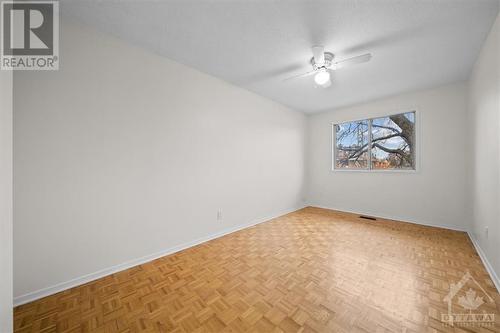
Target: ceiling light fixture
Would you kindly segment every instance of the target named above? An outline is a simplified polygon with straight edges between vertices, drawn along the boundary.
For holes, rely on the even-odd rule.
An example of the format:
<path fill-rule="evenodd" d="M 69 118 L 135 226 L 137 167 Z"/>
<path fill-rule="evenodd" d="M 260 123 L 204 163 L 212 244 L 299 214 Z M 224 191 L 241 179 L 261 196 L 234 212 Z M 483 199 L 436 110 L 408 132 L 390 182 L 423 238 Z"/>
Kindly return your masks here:
<path fill-rule="evenodd" d="M 286 81 L 298 78 L 313 76 L 317 87 L 328 88 L 332 83 L 332 75 L 333 71 L 357 64 L 368 62 L 372 57 L 370 53 L 365 54 L 349 58 L 339 61 L 334 61 L 334 54 L 330 52 L 325 52 L 323 46 L 313 46 L 312 49 L 313 56 L 310 60 L 310 64 L 312 65 L 312 70 L 308 72 L 292 76 L 284 79 L 283 81 Z"/>
<path fill-rule="evenodd" d="M 323 68 L 316 73 L 314 79 L 316 83 L 317 84 L 323 87 L 326 87 L 330 85 L 331 84 L 330 75 L 330 74 L 326 68 Z"/>

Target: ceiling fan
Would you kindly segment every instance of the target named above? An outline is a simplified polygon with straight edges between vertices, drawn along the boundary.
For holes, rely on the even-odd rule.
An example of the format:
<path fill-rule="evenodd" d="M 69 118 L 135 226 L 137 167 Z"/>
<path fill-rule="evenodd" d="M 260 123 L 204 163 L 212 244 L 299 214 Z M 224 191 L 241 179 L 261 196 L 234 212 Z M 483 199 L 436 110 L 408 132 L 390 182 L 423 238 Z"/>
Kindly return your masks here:
<path fill-rule="evenodd" d="M 331 86 L 331 71 L 343 68 L 356 64 L 367 62 L 372 58 L 371 54 L 369 53 L 357 56 L 334 62 L 334 54 L 329 52 L 324 52 L 324 46 L 313 46 L 312 49 L 313 56 L 310 61 L 313 70 L 308 72 L 290 77 L 283 80 L 285 81 L 314 75 L 314 80 L 317 85 L 324 88 Z"/>

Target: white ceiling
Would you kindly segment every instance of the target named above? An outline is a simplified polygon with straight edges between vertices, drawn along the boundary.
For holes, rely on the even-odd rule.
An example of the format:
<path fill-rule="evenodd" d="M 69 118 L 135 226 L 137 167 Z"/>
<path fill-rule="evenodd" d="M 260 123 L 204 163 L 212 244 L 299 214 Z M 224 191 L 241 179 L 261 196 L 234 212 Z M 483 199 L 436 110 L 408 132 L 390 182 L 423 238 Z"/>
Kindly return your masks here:
<path fill-rule="evenodd" d="M 61 12 L 120 38 L 249 90 L 300 111 L 315 112 L 328 110 L 399 93 L 467 79 L 483 42 L 495 19 L 499 5 L 498 0 L 384 0 L 290 1 L 237 0 L 117 1 L 64 0 L 61 5 Z M 335 73 L 332 86 L 327 89 L 315 88 L 312 77 L 283 82 L 283 78 L 310 70 L 311 45 L 325 45 L 327 51 L 333 52 L 338 60 L 368 52 L 372 53 L 373 59 L 368 63 L 340 70 Z"/>

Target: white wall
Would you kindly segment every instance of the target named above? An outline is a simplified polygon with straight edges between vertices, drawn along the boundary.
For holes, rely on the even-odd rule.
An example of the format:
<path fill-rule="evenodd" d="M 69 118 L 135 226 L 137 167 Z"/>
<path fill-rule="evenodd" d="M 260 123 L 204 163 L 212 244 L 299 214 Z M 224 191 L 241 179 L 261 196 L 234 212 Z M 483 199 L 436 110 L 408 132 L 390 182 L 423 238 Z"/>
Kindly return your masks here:
<path fill-rule="evenodd" d="M 301 114 L 219 80 L 122 42 L 109 36 L 63 20 L 61 30 L 60 70 L 52 72 L 16 72 L 14 80 L 15 100 L 14 133 L 15 164 L 14 295 L 19 296 L 213 234 L 223 230 L 295 209 L 301 205 L 304 173 L 305 117 Z M 223 214 L 223 222 L 216 219 L 219 207 Z"/>
<path fill-rule="evenodd" d="M 425 224 L 434 225 L 463 230 L 467 230 L 469 215 L 467 196 L 467 150 L 463 147 L 467 144 L 466 101 L 466 85 L 461 83 L 418 92 L 406 94 L 351 107 L 309 116 L 308 143 L 307 200 L 310 205 L 318 206 Z M 374 172 L 331 171 L 331 122 L 341 122 L 387 115 L 393 113 L 409 111 L 417 109 L 419 130 L 417 137 L 420 164 L 418 172 L 410 173 L 392 172 L 386 173 Z"/>
<path fill-rule="evenodd" d="M 469 85 L 462 83 L 397 96 L 307 117 L 270 101 L 179 64 L 129 45 L 109 36 L 63 20 L 61 32 L 61 69 L 56 72 L 16 72 L 14 82 L 15 187 L 14 294 L 22 301 L 42 294 L 28 294 L 44 289 L 48 294 L 56 289 L 46 288 L 107 268 L 300 207 L 303 196 L 312 205 L 469 231 L 471 224 L 478 242 L 497 271 L 500 267 L 497 245 L 500 241 L 499 205 L 500 195 L 500 94 L 498 54 L 498 19 L 476 65 Z M 419 171 L 413 173 L 331 172 L 331 123 L 414 110 L 418 111 Z M 2 95 L 2 193 L 2 238 L 2 288 L 2 326 L 5 321 L 4 301 L 10 302 L 9 274 L 3 274 L 5 264 L 9 266 L 9 216 L 9 165 L 9 123 L 9 98 Z M 9 90 L 5 74 L 2 78 L 2 94 Z M 218 209 L 222 209 L 223 221 L 216 220 Z M 483 230 L 489 226 L 489 237 Z"/>
<path fill-rule="evenodd" d="M 499 253 L 500 235 L 500 216 L 499 212 L 500 200 L 500 90 L 500 14 L 484 44 L 471 76 L 469 84 L 470 91 L 469 103 L 472 139 L 472 176 L 471 183 L 472 187 L 473 217 L 472 232 L 478 243 L 496 272 L 497 280 L 500 275 L 500 257 Z"/>
<path fill-rule="evenodd" d="M 12 332 L 12 72 L 0 70 L 0 332 Z"/>

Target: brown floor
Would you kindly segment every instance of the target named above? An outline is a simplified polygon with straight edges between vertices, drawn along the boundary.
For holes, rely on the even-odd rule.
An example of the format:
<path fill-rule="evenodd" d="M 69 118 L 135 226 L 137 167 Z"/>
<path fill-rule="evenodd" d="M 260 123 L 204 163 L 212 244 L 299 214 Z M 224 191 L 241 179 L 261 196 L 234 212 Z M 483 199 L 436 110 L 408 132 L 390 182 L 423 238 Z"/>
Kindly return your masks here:
<path fill-rule="evenodd" d="M 316 208 L 307 208 L 270 221 L 57 294 L 15 308 L 15 332 L 294 332 L 500 332 L 499 317 L 500 297 L 466 233 L 385 220 L 372 221 L 360 219 L 355 215 Z M 487 327 L 446 327 L 441 322 L 441 314 L 448 311 L 443 299 L 448 292 L 450 283 L 459 281 L 467 270 L 495 301 L 481 305 L 477 311 L 496 314 L 496 323 Z M 470 280 L 457 298 L 470 288 L 486 298 Z M 466 312 L 454 299 L 453 312 Z"/>

